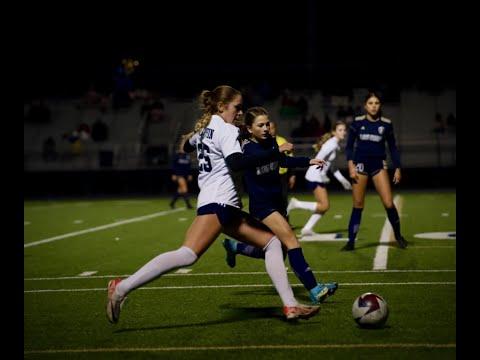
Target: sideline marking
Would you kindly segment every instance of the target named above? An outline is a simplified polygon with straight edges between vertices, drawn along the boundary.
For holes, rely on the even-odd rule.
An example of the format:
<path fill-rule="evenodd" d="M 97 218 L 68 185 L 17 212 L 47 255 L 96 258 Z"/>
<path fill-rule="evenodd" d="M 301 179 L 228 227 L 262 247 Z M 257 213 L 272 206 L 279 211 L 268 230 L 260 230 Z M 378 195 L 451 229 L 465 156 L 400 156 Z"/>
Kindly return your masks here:
<path fill-rule="evenodd" d="M 186 209 L 183 207 L 176 209 L 163 211 L 144 216 L 129 219 L 95 227 L 61 235 L 45 239 L 24 244 L 24 248 L 34 246 L 59 240 L 66 238 L 84 234 L 118 226 L 130 223 L 142 221 L 151 219 L 156 217 L 170 214 L 176 212 L 181 211 Z"/>

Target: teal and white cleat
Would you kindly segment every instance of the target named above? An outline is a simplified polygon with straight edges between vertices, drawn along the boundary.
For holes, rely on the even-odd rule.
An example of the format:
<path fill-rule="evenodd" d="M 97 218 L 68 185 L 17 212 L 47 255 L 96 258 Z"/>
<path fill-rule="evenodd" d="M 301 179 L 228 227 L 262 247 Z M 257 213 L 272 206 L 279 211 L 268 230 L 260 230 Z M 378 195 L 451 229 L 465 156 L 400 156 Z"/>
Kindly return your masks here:
<path fill-rule="evenodd" d="M 331 296 L 335 293 L 338 288 L 338 283 L 334 282 L 332 283 L 328 283 L 324 284 L 318 283 L 317 286 L 310 290 L 310 298 L 313 304 L 318 304 L 324 302 L 327 297 Z"/>
<path fill-rule="evenodd" d="M 236 264 L 236 241 L 231 239 L 225 238 L 222 242 L 224 249 L 225 247 L 226 253 L 226 261 L 229 267 L 234 268 Z"/>

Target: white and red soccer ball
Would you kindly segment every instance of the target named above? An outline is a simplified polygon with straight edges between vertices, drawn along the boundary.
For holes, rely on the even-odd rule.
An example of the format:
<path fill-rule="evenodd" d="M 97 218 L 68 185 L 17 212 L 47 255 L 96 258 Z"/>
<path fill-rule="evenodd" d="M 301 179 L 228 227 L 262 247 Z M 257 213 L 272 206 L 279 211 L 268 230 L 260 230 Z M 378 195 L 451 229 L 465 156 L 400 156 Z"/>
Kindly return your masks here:
<path fill-rule="evenodd" d="M 388 307 L 386 302 L 380 295 L 369 292 L 361 295 L 355 299 L 352 308 L 352 314 L 355 321 L 362 327 L 382 327 L 387 320 L 389 313 Z"/>

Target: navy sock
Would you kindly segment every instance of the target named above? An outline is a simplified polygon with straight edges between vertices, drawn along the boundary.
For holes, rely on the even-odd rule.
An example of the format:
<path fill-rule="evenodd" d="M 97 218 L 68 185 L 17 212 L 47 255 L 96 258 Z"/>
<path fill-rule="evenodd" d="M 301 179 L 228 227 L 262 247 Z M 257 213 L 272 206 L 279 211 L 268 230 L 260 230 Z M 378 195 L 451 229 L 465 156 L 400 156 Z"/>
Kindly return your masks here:
<path fill-rule="evenodd" d="M 355 242 L 356 236 L 359 230 L 363 208 L 353 208 L 352 211 L 350 219 L 348 228 L 349 238 L 348 242 L 353 243 Z"/>
<path fill-rule="evenodd" d="M 236 250 L 237 254 L 241 254 L 250 257 L 256 258 L 260 258 L 264 259 L 265 258 L 265 254 L 263 250 L 263 249 L 250 245 L 238 242 L 236 246 Z"/>
<path fill-rule="evenodd" d="M 316 286 L 317 282 L 313 274 L 313 273 L 305 259 L 301 248 L 294 248 L 287 251 L 290 264 L 291 265 L 296 276 L 300 280 L 307 290 L 310 290 Z"/>
<path fill-rule="evenodd" d="M 183 195 L 182 193 L 182 196 L 187 206 L 188 207 L 192 207 L 190 202 L 189 199 L 188 193 L 184 193 Z"/>
<path fill-rule="evenodd" d="M 395 236 L 396 240 L 401 238 L 400 227 L 400 221 L 399 217 L 398 212 L 395 206 L 391 207 L 393 208 L 386 208 L 387 216 L 392 226 Z"/>
<path fill-rule="evenodd" d="M 178 192 L 176 192 L 172 199 L 170 204 L 173 205 L 175 204 L 177 200 L 180 195 Z"/>

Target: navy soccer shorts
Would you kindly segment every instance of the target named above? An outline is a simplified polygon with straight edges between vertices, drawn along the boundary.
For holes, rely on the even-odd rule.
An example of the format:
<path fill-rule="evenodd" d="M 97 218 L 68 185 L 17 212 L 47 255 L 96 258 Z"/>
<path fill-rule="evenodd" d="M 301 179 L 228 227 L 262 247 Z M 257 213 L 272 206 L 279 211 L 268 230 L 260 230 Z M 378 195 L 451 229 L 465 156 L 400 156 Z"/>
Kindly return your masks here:
<path fill-rule="evenodd" d="M 357 172 L 363 175 L 366 175 L 372 177 L 376 175 L 378 173 L 383 169 L 387 169 L 387 165 L 385 160 L 373 158 L 374 159 L 367 159 L 361 162 L 355 162 L 355 167 Z"/>
<path fill-rule="evenodd" d="M 309 190 L 314 191 L 318 186 L 324 188 L 326 187 L 326 184 L 324 183 L 318 182 L 314 182 L 306 180 L 306 185 Z"/>

